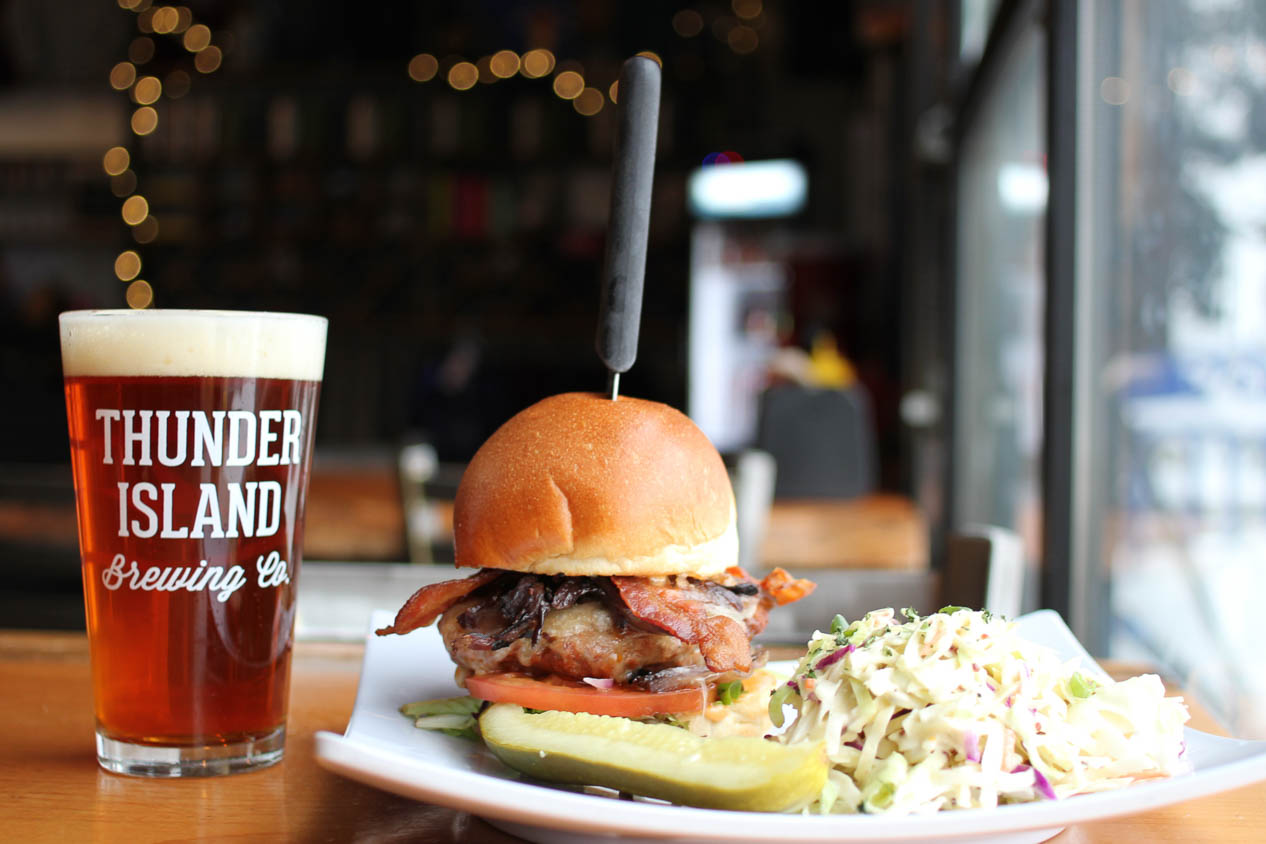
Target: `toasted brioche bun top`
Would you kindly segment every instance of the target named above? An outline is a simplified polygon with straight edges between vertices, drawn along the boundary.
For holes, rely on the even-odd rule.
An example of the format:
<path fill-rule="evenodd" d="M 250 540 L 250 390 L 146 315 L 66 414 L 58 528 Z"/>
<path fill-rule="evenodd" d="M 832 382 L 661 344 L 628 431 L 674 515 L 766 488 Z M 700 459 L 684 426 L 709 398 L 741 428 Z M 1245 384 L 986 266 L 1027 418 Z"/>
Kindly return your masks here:
<path fill-rule="evenodd" d="M 711 442 L 687 416 L 664 404 L 623 396 L 614 401 L 598 394 L 567 393 L 546 398 L 510 418 L 480 448 L 465 471 L 457 491 L 454 513 L 455 558 L 457 566 L 497 568 L 542 574 L 651 576 L 672 574 L 713 575 L 738 562 L 734 496 L 723 461 Z"/>

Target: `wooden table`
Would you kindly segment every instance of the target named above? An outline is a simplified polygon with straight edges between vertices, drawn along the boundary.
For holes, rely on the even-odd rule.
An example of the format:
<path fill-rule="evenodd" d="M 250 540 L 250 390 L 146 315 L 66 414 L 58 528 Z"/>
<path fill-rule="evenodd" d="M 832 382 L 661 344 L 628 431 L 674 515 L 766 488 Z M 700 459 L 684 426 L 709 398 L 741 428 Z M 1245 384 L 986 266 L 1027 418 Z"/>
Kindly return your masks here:
<path fill-rule="evenodd" d="M 928 568 L 930 542 L 926 520 L 911 499 L 896 494 L 879 493 L 847 499 L 778 499 L 772 505 L 760 554 L 761 564 L 767 566 L 783 566 L 793 571 L 808 568 L 919 570 Z"/>
<path fill-rule="evenodd" d="M 325 771 L 314 762 L 314 733 L 319 730 L 343 731 L 352 708 L 363 647 L 302 642 L 296 647 L 287 755 L 284 763 L 262 771 L 222 778 L 163 781 L 119 777 L 100 770 L 95 760 L 86 638 L 81 634 L 0 632 L 0 839 L 18 842 L 125 842 L 208 840 L 223 842 L 285 841 L 474 842 L 501 844 L 518 840 L 467 814 L 394 796 Z M 1266 783 L 1262 783 L 1139 815 L 1070 827 L 1055 842 L 1261 842 L 1266 828 Z M 1206 713 L 1193 705 L 1192 727 L 1215 732 L 1219 729 Z"/>

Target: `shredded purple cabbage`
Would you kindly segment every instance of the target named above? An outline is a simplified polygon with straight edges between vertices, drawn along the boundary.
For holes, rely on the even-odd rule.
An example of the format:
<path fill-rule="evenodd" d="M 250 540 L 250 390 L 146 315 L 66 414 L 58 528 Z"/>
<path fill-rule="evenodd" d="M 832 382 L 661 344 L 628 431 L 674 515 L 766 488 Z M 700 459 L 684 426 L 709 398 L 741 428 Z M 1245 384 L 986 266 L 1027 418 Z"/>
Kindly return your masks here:
<path fill-rule="evenodd" d="M 1038 770 L 1034 767 L 1035 783 L 1039 792 L 1049 799 L 1057 799 L 1057 796 L 1053 788 L 1045 776 Z"/>
<path fill-rule="evenodd" d="M 849 747 L 853 748 L 860 751 L 864 748 L 864 744 L 860 737 L 854 740 L 844 743 Z"/>
<path fill-rule="evenodd" d="M 815 668 L 818 670 L 822 670 L 836 663 L 849 653 L 856 649 L 851 643 L 841 648 L 838 648 L 817 662 Z"/>
<path fill-rule="evenodd" d="M 980 762 L 980 755 L 978 735 L 971 731 L 966 731 L 963 736 L 964 748 L 964 755 L 969 761 L 976 762 Z"/>

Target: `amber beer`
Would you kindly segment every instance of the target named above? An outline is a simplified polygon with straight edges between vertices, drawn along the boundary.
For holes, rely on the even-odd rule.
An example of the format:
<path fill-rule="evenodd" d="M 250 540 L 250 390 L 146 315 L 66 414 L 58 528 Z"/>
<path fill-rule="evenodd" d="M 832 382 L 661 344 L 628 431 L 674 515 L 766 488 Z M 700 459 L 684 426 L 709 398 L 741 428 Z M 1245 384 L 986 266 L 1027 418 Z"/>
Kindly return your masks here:
<path fill-rule="evenodd" d="M 325 346 L 326 320 L 306 315 L 202 311 L 99 311 L 64 313 L 59 320 L 92 666 L 99 762 L 110 771 L 149 776 L 207 775 L 253 768 L 279 761 L 283 752 L 297 581 L 302 557 L 303 515 Z"/>

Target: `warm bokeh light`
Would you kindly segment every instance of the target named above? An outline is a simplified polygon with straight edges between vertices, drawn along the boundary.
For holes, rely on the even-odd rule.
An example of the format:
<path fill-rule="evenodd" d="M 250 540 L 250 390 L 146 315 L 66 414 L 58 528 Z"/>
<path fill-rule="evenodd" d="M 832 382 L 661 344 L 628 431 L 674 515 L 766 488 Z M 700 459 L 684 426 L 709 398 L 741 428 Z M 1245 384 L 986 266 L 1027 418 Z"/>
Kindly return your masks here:
<path fill-rule="evenodd" d="M 531 50 L 523 55 L 521 73 L 528 78 L 538 78 L 548 75 L 553 69 L 555 65 L 555 57 L 551 51 L 541 48 Z"/>
<path fill-rule="evenodd" d="M 660 56 L 656 53 L 652 51 L 647 50 L 645 51 L 641 51 L 635 54 L 637 56 L 648 58 L 654 61 L 662 68 L 663 62 Z"/>
<path fill-rule="evenodd" d="M 731 7 L 737 17 L 747 20 L 753 20 L 761 14 L 763 6 L 762 0 L 731 0 Z"/>
<path fill-rule="evenodd" d="M 114 269 L 116 276 L 120 281 L 129 282 L 135 279 L 139 274 L 142 266 L 139 254 L 133 250 L 126 250 L 118 255 L 114 264 Z"/>
<path fill-rule="evenodd" d="M 151 105 L 160 98 L 162 91 L 162 85 L 159 79 L 153 76 L 146 76 L 139 79 L 133 88 L 132 95 L 135 102 L 142 105 Z"/>
<path fill-rule="evenodd" d="M 135 64 L 144 64 L 151 60 L 154 54 L 154 44 L 153 40 L 147 37 L 139 37 L 134 39 L 129 45 L 128 52 L 128 56 L 131 62 Z"/>
<path fill-rule="evenodd" d="M 583 77 L 577 72 L 567 69 L 556 76 L 553 83 L 553 90 L 561 98 L 570 100 L 579 96 L 585 86 Z"/>
<path fill-rule="evenodd" d="M 136 79 L 136 68 L 131 62 L 120 62 L 111 69 L 109 77 L 111 87 L 119 91 L 128 90 Z"/>
<path fill-rule="evenodd" d="M 132 7 L 132 11 L 138 14 L 147 10 L 152 6 L 152 0 L 141 0 Z"/>
<path fill-rule="evenodd" d="M 197 24 L 190 27 L 184 34 L 182 41 L 184 48 L 190 52 L 197 53 L 207 48 L 211 44 L 212 33 L 208 26 L 201 24 Z"/>
<path fill-rule="evenodd" d="M 127 304 L 134 309 L 146 309 L 152 305 L 154 296 L 152 287 L 146 280 L 136 280 L 128 286 L 125 296 Z"/>
<path fill-rule="evenodd" d="M 157 128 L 158 122 L 158 116 L 156 110 L 149 106 L 143 106 L 135 111 L 131 118 L 131 127 L 133 132 L 138 135 L 142 136 L 150 134 Z"/>
<path fill-rule="evenodd" d="M 737 54 L 744 55 L 754 52 L 759 45 L 759 37 L 754 28 L 744 25 L 739 25 L 732 28 L 727 35 L 727 41 L 731 49 Z"/>
<path fill-rule="evenodd" d="M 679 36 L 687 38 L 695 37 L 702 31 L 704 24 L 702 16 L 696 11 L 692 9 L 684 9 L 677 12 L 672 19 L 672 25 L 674 30 Z"/>
<path fill-rule="evenodd" d="M 147 244 L 152 242 L 157 238 L 159 231 L 158 221 L 152 216 L 148 216 L 143 220 L 132 228 L 133 239 L 140 244 Z"/>
<path fill-rule="evenodd" d="M 408 64 L 408 73 L 411 79 L 418 82 L 427 82 L 434 78 L 438 71 L 439 63 L 435 56 L 428 53 L 422 53 L 413 57 Z"/>
<path fill-rule="evenodd" d="M 132 130 L 139 135 L 146 135 L 158 128 L 158 112 L 153 110 L 153 106 L 145 105 L 132 112 Z"/>
<path fill-rule="evenodd" d="M 500 50 L 492 56 L 490 62 L 490 68 L 493 74 L 499 78 L 504 79 L 512 77 L 519 71 L 521 63 L 518 54 L 511 50 Z"/>
<path fill-rule="evenodd" d="M 597 114 L 603 108 L 605 100 L 601 91 L 592 87 L 586 87 L 572 102 L 575 110 L 581 115 L 590 116 Z"/>
<path fill-rule="evenodd" d="M 197 53 L 194 60 L 195 68 L 200 72 L 204 74 L 208 74 L 213 72 L 219 68 L 222 60 L 222 53 L 219 47 L 212 45 Z"/>
<path fill-rule="evenodd" d="M 129 10 L 135 9 L 139 4 L 141 0 L 118 0 L 118 4 L 122 9 Z"/>
<path fill-rule="evenodd" d="M 172 33 L 179 34 L 186 32 L 191 26 L 193 19 L 192 11 L 186 6 L 181 6 L 176 8 L 177 16 L 177 22 Z"/>
<path fill-rule="evenodd" d="M 155 33 L 160 34 L 168 34 L 173 32 L 176 28 L 179 22 L 179 15 L 176 9 L 170 6 L 163 6 L 156 9 L 151 19 L 151 25 Z"/>
<path fill-rule="evenodd" d="M 130 226 L 136 226 L 147 218 L 149 209 L 148 203 L 144 196 L 138 195 L 134 195 L 125 200 L 122 206 L 122 219 Z"/>
<path fill-rule="evenodd" d="M 491 56 L 484 56 L 479 59 L 476 64 L 479 82 L 485 84 L 491 84 L 496 82 L 498 78 L 491 70 Z"/>
<path fill-rule="evenodd" d="M 121 146 L 116 146 L 109 149 L 103 156 L 103 166 L 106 173 L 112 176 L 116 176 L 127 170 L 130 165 L 130 154 L 128 150 Z"/>
<path fill-rule="evenodd" d="M 129 169 L 111 177 L 111 191 L 116 197 L 121 199 L 131 195 L 135 191 L 137 183 L 137 178 L 135 173 Z"/>
<path fill-rule="evenodd" d="M 478 80 L 479 74 L 478 68 L 470 62 L 462 61 L 454 65 L 447 74 L 447 81 L 455 90 L 467 90 L 474 86 Z"/>
<path fill-rule="evenodd" d="M 191 85 L 191 79 L 188 73 L 183 70 L 174 70 L 167 77 L 164 83 L 164 90 L 169 98 L 178 99 L 188 93 Z"/>
<path fill-rule="evenodd" d="M 618 79 L 609 86 L 608 92 L 608 96 L 612 103 L 618 103 L 618 89 L 619 83 Z"/>
<path fill-rule="evenodd" d="M 149 34 L 154 33 L 153 23 L 153 19 L 156 13 L 156 9 L 151 9 L 139 10 L 138 6 L 137 27 L 142 33 Z"/>

